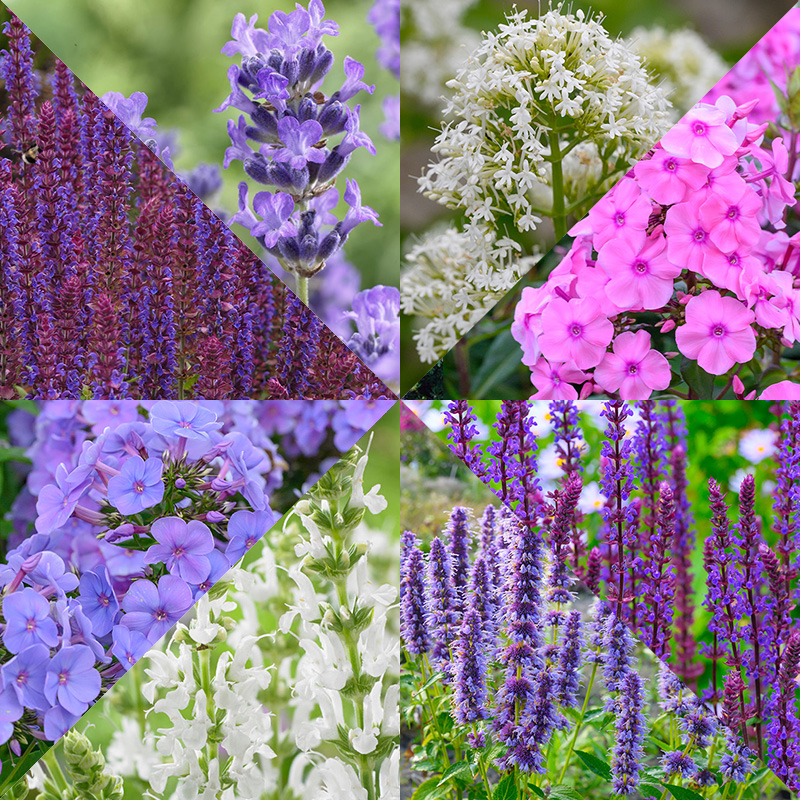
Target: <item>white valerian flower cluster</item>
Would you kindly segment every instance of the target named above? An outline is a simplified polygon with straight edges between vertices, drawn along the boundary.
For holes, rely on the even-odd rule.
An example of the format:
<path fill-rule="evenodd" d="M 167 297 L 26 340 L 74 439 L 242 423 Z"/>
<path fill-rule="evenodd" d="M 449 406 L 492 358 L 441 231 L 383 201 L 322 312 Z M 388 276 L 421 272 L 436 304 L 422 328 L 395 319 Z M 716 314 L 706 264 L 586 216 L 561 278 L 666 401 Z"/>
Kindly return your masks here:
<path fill-rule="evenodd" d="M 404 97 L 414 97 L 430 108 L 439 108 L 443 96 L 447 90 L 445 85 L 460 69 L 472 50 L 479 45 L 480 39 L 478 32 L 465 26 L 462 22 L 464 14 L 477 0 L 443 0 L 435 2 L 428 0 L 402 0 L 402 30 L 411 32 L 402 40 L 401 55 L 401 86 Z"/>
<path fill-rule="evenodd" d="M 420 359 L 426 363 L 434 362 L 455 345 L 460 337 L 474 326 L 494 304 L 500 300 L 535 262 L 539 256 L 521 256 L 521 245 L 510 239 L 499 242 L 492 236 L 489 247 L 484 239 L 477 240 L 469 234 L 449 226 L 443 230 L 433 230 L 423 235 L 406 256 L 406 265 L 401 276 L 401 307 L 404 314 L 428 320 L 413 333 Z"/>
<path fill-rule="evenodd" d="M 463 238 L 454 252 L 446 250 L 455 237 L 426 240 L 412 250 L 400 284 L 403 312 L 430 321 L 416 339 L 420 357 L 429 363 L 445 353 L 444 343 L 459 337 L 497 302 L 498 296 L 531 267 L 536 243 L 542 239 L 541 220 L 549 218 L 558 240 L 566 233 L 568 219 L 581 217 L 667 129 L 670 108 L 665 89 L 653 83 L 641 58 L 627 42 L 610 37 L 599 19 L 557 7 L 531 19 L 524 10 L 510 15 L 497 31 L 484 33 L 482 42 L 447 86 L 452 90 L 442 115 L 446 119 L 431 151 L 439 157 L 419 177 L 420 192 L 464 215 Z M 444 252 L 446 263 L 432 263 Z"/>
<path fill-rule="evenodd" d="M 686 28 L 670 31 L 658 26 L 648 29 L 639 27 L 633 30 L 628 39 L 631 46 L 644 60 L 651 73 L 662 81 L 662 86 L 666 91 L 673 107 L 671 119 L 675 122 L 702 98 L 709 88 L 713 86 L 725 75 L 729 68 L 725 61 L 693 30 Z"/>

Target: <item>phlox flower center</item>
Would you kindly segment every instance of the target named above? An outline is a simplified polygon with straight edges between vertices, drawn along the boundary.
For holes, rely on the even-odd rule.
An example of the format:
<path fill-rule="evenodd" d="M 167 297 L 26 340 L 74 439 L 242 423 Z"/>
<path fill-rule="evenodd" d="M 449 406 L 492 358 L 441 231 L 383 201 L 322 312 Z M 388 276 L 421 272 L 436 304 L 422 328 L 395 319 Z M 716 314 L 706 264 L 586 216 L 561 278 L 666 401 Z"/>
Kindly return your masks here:
<path fill-rule="evenodd" d="M 63 670 L 58 673 L 58 683 L 63 686 L 67 684 L 69 679 L 69 671 Z"/>
<path fill-rule="evenodd" d="M 35 618 L 29 618 L 26 624 L 26 628 L 28 632 L 34 632 L 37 628 L 37 622 Z"/>
<path fill-rule="evenodd" d="M 144 485 L 142 481 L 136 481 L 134 482 L 133 487 L 134 491 L 139 494 L 143 493 L 144 489 Z"/>

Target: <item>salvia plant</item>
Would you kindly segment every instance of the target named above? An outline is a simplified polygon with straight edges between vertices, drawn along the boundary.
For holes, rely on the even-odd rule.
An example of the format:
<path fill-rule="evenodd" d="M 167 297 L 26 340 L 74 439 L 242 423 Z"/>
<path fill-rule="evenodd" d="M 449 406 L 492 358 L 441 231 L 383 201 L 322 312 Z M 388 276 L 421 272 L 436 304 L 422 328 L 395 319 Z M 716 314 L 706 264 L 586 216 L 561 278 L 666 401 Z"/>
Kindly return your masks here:
<path fill-rule="evenodd" d="M 361 401 L 286 402 L 92 401 L 49 401 L 31 423 L 30 415 L 12 417 L 15 441 L 29 441 L 27 483 L 8 515 L 14 528 L 0 569 L 2 633 L 0 649 L 3 706 L 1 791 L 30 766 L 29 760 L 62 735 L 264 535 L 288 504 L 279 490 L 290 470 L 288 459 L 317 455 L 317 470 L 330 437 L 344 450 L 383 412 Z M 309 424 L 294 427 L 304 416 Z"/>
<path fill-rule="evenodd" d="M 392 607 L 398 590 L 379 582 L 385 567 L 397 569 L 395 558 L 380 555 L 380 544 L 390 545 L 385 532 L 370 530 L 371 547 L 365 543 L 366 521 L 386 507 L 377 487 L 364 489 L 367 454 L 354 447 L 301 500 L 294 512 L 203 598 L 162 645 L 150 653 L 115 690 L 110 718 L 116 727 L 108 737 L 99 733 L 100 718 L 92 714 L 84 734 L 101 750 L 85 760 L 86 772 L 123 787 L 128 793 L 157 798 L 203 798 L 267 800 L 313 797 L 325 800 L 364 800 L 397 798 L 399 713 L 397 709 L 399 656 Z M 69 765 L 74 742 L 68 737 L 29 784 L 31 789 L 55 784 L 60 761 Z M 41 792 L 42 798 L 70 800 L 71 794 L 53 788 Z M 81 738 L 87 753 L 92 746 Z"/>
<path fill-rule="evenodd" d="M 151 150 L 137 141 L 114 114 L 90 92 L 79 86 L 61 61 L 48 76 L 33 71 L 33 40 L 24 25 L 14 16 L 4 29 L 7 46 L 0 66 L 7 96 L 3 125 L 4 148 L 0 162 L 0 258 L 2 262 L 2 297 L 0 308 L 0 376 L 3 395 L 54 398 L 108 397 L 221 398 L 233 396 L 328 397 L 387 393 L 380 381 L 219 221 L 187 187 L 168 172 Z"/>
<path fill-rule="evenodd" d="M 732 508 L 726 490 L 712 476 L 707 483 L 708 514 L 694 514 L 688 495 L 687 463 L 692 453 L 681 406 L 675 401 L 641 401 L 635 408 L 617 400 L 583 406 L 600 416 L 604 430 L 599 453 L 588 451 L 577 406 L 569 401 L 551 401 L 545 417 L 554 442 L 540 452 L 534 404 L 504 401 L 487 444 L 479 444 L 476 414 L 466 401 L 453 402 L 446 413 L 451 450 L 524 521 L 541 529 L 547 546 L 554 552 L 553 574 L 561 579 L 568 567 L 613 608 L 617 617 L 692 690 L 791 788 L 800 787 L 800 768 L 794 746 L 797 735 L 797 682 L 800 635 L 792 615 L 797 596 L 797 515 L 796 492 L 800 410 L 794 402 L 774 418 L 779 435 L 766 431 L 768 438 L 741 440 L 754 461 L 774 459 L 772 518 L 756 513 L 756 482 L 752 474 L 738 476 L 738 508 Z M 584 482 L 587 470 L 598 473 L 599 482 Z M 543 492 L 539 476 L 553 489 Z M 699 578 L 704 589 L 695 590 Z"/>
<path fill-rule="evenodd" d="M 639 796 L 688 800 L 706 797 L 777 798 L 781 784 L 754 761 L 755 754 L 717 717 L 712 706 L 700 700 L 630 630 L 620 615 L 620 602 L 593 600 L 585 588 L 576 585 L 568 562 L 570 532 L 580 485 L 572 482 L 553 492 L 531 514 L 527 525 L 506 509 L 488 505 L 478 521 L 467 507 L 452 508 L 444 532 L 423 545 L 411 530 L 404 534 L 401 595 L 403 662 L 403 713 L 414 736 L 410 750 L 410 766 L 424 775 L 415 795 L 436 798 L 559 798 Z"/>

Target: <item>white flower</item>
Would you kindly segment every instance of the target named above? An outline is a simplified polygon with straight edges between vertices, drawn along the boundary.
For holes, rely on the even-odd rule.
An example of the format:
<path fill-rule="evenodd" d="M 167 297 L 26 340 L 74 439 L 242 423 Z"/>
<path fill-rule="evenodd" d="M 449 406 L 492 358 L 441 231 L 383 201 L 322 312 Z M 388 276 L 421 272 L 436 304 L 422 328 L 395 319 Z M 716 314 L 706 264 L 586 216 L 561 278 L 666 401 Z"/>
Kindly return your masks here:
<path fill-rule="evenodd" d="M 745 432 L 739 440 L 738 448 L 739 454 L 753 464 L 757 464 L 766 459 L 774 455 L 777 450 L 777 433 L 770 429 L 752 429 Z"/>
<path fill-rule="evenodd" d="M 353 767 L 335 759 L 329 758 L 317 767 L 314 778 L 318 783 L 317 792 L 310 795 L 315 800 L 368 800 L 367 790 L 363 787 Z"/>
<path fill-rule="evenodd" d="M 155 738 L 153 733 L 149 731 L 143 733 L 136 718 L 129 716 L 124 716 L 121 721 L 121 729 L 113 733 L 111 741 L 105 753 L 105 757 L 110 773 L 122 776 L 134 776 L 147 781 L 154 765 L 158 764 L 161 760 L 155 749 Z"/>
<path fill-rule="evenodd" d="M 400 787 L 399 780 L 400 776 L 399 755 L 399 748 L 395 748 L 392 752 L 391 756 L 383 762 L 380 772 L 380 793 L 379 800 L 400 800 Z"/>
<path fill-rule="evenodd" d="M 362 557 L 348 577 L 348 594 L 357 598 L 360 606 L 365 607 L 376 607 L 375 614 L 384 614 L 386 610 L 395 600 L 397 596 L 397 588 L 389 584 L 375 585 L 370 575 L 367 557 Z"/>
<path fill-rule="evenodd" d="M 387 500 L 379 494 L 380 486 L 379 484 L 372 487 L 367 494 L 364 494 L 363 485 L 364 472 L 368 462 L 368 455 L 366 452 L 357 462 L 352 481 L 352 491 L 349 505 L 354 508 L 361 508 L 366 507 L 369 512 L 373 514 L 379 514 L 387 508 L 388 504 Z"/>
<path fill-rule="evenodd" d="M 584 514 L 588 514 L 601 511 L 604 507 L 607 499 L 602 493 L 597 482 L 593 481 L 584 485 L 581 491 L 578 503 L 578 510 Z"/>
<path fill-rule="evenodd" d="M 279 623 L 279 630 L 284 634 L 290 629 L 295 617 L 299 614 L 304 621 L 311 622 L 320 616 L 319 604 L 315 589 L 309 578 L 302 571 L 300 565 L 295 564 L 290 567 L 288 572 L 289 576 L 295 583 L 297 588 L 294 594 L 295 604 L 289 606 L 290 610 L 281 616 Z"/>
<path fill-rule="evenodd" d="M 729 487 L 731 491 L 738 494 L 740 491 L 742 482 L 747 475 L 754 472 L 750 469 L 738 469 L 731 477 L 729 481 Z"/>

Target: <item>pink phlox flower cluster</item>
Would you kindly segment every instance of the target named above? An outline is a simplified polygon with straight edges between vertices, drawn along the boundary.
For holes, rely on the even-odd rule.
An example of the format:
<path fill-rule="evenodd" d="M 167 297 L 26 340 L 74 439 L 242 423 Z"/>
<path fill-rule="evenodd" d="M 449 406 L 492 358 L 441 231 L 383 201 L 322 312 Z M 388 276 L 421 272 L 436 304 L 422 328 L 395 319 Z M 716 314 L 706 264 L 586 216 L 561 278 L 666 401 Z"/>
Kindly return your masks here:
<path fill-rule="evenodd" d="M 624 400 L 643 399 L 670 386 L 673 376 L 667 358 L 653 346 L 653 335 L 673 332 L 678 352 L 708 373 L 721 376 L 751 360 L 761 345 L 779 348 L 800 340 L 800 291 L 794 283 L 800 272 L 800 235 L 788 236 L 784 217 L 794 204 L 794 186 L 787 178 L 789 158 L 782 138 L 765 141 L 766 124 L 752 119 L 756 102 L 737 104 L 728 96 L 719 96 L 714 104 L 698 103 L 570 232 L 574 239 L 570 249 L 543 286 L 524 288 L 510 330 L 523 349 L 523 363 L 531 368 L 536 399 L 574 399 L 596 392 L 618 392 Z"/>

